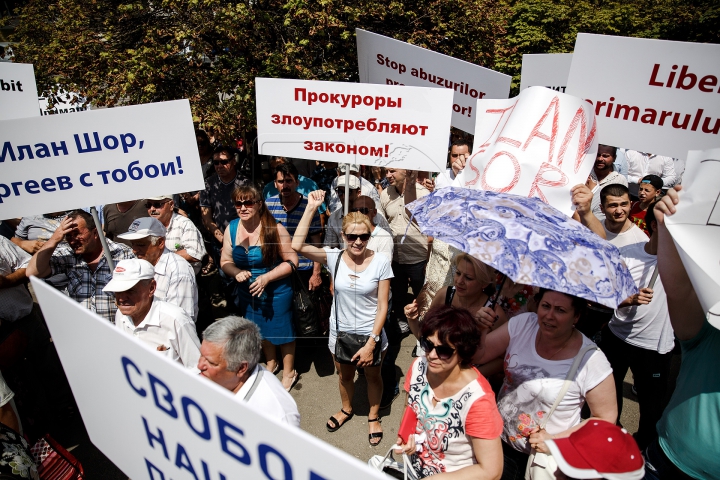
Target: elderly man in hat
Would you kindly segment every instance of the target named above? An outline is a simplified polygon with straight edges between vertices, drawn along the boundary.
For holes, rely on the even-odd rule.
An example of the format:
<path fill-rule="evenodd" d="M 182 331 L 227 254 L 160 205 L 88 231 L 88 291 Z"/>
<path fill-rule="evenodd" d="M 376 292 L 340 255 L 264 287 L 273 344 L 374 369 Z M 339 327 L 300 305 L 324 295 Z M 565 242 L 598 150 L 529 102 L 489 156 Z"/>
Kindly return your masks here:
<path fill-rule="evenodd" d="M 177 306 L 155 298 L 156 286 L 154 267 L 148 261 L 139 259 L 119 261 L 114 270 L 112 279 L 102 291 L 114 293 L 118 310 L 116 314 L 115 326 L 161 352 L 169 358 L 180 363 L 186 368 L 194 370 L 200 358 L 200 342 L 197 335 L 194 323 L 184 310 Z"/>
<path fill-rule="evenodd" d="M 133 251 L 137 258 L 150 262 L 154 267 L 154 277 L 157 284 L 155 295 L 158 299 L 179 306 L 195 321 L 198 313 L 198 292 L 194 272 L 190 264 L 181 257 L 166 248 L 166 228 L 154 217 L 144 217 L 134 221 L 126 233 L 119 235 L 119 237 L 130 241 Z"/>

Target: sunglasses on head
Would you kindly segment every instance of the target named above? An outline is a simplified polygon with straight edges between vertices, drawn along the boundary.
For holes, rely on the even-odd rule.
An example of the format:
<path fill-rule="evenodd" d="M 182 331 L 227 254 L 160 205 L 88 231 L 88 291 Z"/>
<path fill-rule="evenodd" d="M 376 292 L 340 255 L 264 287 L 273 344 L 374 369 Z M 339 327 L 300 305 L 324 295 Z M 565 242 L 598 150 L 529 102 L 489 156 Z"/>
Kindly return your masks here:
<path fill-rule="evenodd" d="M 226 165 L 232 160 L 223 159 L 225 160 L 213 160 L 213 165 Z"/>
<path fill-rule="evenodd" d="M 148 209 L 152 207 L 158 209 L 163 207 L 168 202 L 164 201 L 149 201 L 145 203 L 145 208 Z"/>
<path fill-rule="evenodd" d="M 424 351 L 427 356 L 433 349 L 434 349 L 439 359 L 443 360 L 447 360 L 451 358 L 455 353 L 455 349 L 445 345 L 435 345 L 426 338 L 420 338 L 420 346 Z"/>
<path fill-rule="evenodd" d="M 361 213 L 365 215 L 368 215 L 371 209 L 367 207 L 355 207 L 351 209 L 351 212 L 357 212 Z"/>
<path fill-rule="evenodd" d="M 251 207 L 256 204 L 261 202 L 254 200 L 238 200 L 233 202 L 236 208 L 239 208 L 243 206 L 246 207 Z"/>
<path fill-rule="evenodd" d="M 345 234 L 345 235 L 350 242 L 355 242 L 358 238 L 363 242 L 367 242 L 369 239 L 371 235 L 370 233 L 366 233 L 364 234 Z"/>

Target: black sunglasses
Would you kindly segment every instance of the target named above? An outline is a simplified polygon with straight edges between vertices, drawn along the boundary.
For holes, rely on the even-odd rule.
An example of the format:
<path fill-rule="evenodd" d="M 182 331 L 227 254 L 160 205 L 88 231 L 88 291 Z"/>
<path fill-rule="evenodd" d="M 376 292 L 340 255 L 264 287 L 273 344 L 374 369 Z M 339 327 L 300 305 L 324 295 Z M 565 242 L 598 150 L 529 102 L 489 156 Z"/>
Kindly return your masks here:
<path fill-rule="evenodd" d="M 371 209 L 366 207 L 356 207 L 349 210 L 352 212 L 357 212 L 361 213 L 368 216 Z"/>
<path fill-rule="evenodd" d="M 158 202 L 152 201 L 154 202 L 146 202 L 145 204 L 145 208 L 148 209 L 152 207 L 158 209 L 163 207 L 169 201 Z"/>
<path fill-rule="evenodd" d="M 244 200 L 240 201 L 234 201 L 235 208 L 239 208 L 243 206 L 246 207 L 250 207 L 261 202 L 254 200 Z"/>
<path fill-rule="evenodd" d="M 219 164 L 223 165 L 227 165 L 231 160 L 224 159 L 226 160 L 213 160 L 213 165 L 219 165 Z"/>
<path fill-rule="evenodd" d="M 434 348 L 439 359 L 443 360 L 447 360 L 451 358 L 454 354 L 456 350 L 448 346 L 444 345 L 435 345 L 426 338 L 420 338 L 420 346 L 424 351 L 427 356 Z"/>
<path fill-rule="evenodd" d="M 371 235 L 370 233 L 366 233 L 364 234 L 345 234 L 346 237 L 351 243 L 356 241 L 359 238 L 362 242 L 366 242 L 370 239 Z"/>

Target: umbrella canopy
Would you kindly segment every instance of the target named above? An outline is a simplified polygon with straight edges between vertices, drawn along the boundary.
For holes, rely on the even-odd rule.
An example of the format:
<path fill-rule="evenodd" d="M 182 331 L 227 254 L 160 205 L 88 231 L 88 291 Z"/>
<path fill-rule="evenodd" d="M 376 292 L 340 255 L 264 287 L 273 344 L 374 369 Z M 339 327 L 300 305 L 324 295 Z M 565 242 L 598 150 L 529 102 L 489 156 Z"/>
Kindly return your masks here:
<path fill-rule="evenodd" d="M 500 271 L 516 282 L 550 289 L 589 300 L 613 308 L 638 290 L 616 247 L 559 211 L 536 198 L 528 198 L 515 195 L 448 186 L 407 205 L 424 234 L 439 238 Z"/>

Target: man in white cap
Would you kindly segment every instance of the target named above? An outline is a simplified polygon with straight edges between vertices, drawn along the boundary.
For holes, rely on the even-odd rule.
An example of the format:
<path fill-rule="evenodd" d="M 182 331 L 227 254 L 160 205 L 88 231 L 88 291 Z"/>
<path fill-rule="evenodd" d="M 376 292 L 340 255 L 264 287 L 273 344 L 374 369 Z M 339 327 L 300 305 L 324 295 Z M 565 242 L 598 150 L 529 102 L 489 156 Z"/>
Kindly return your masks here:
<path fill-rule="evenodd" d="M 114 293 L 118 310 L 116 314 L 115 324 L 118 328 L 150 346 L 189 369 L 195 370 L 200 357 L 200 344 L 194 323 L 184 310 L 174 305 L 155 298 L 156 286 L 153 267 L 147 260 L 131 259 L 118 262 L 114 270 L 112 279 L 102 291 Z"/>
<path fill-rule="evenodd" d="M 129 227 L 129 231 L 118 236 L 130 241 L 133 251 L 137 258 L 146 260 L 154 266 L 154 277 L 157 284 L 155 295 L 158 299 L 181 307 L 194 322 L 197 318 L 198 308 L 198 291 L 194 272 L 189 263 L 179 256 L 167 249 L 165 244 L 166 230 L 157 218 L 149 217 L 136 219 Z"/>
<path fill-rule="evenodd" d="M 149 216 L 158 219 L 166 229 L 165 247 L 186 260 L 193 268 L 196 276 L 201 269 L 202 259 L 207 253 L 201 233 L 191 220 L 174 212 L 173 196 L 168 195 L 145 199 L 145 205 Z"/>
<path fill-rule="evenodd" d="M 357 178 L 360 184 L 361 195 L 369 196 L 375 201 L 378 212 L 382 212 L 380 206 L 380 196 L 375 186 L 360 175 L 360 171 L 358 165 L 354 164 L 350 164 L 350 176 Z M 331 213 L 342 208 L 337 189 L 341 178 L 345 177 L 346 168 L 346 164 L 340 164 L 339 167 L 340 176 L 333 180 L 331 185 L 329 205 L 329 210 Z"/>

